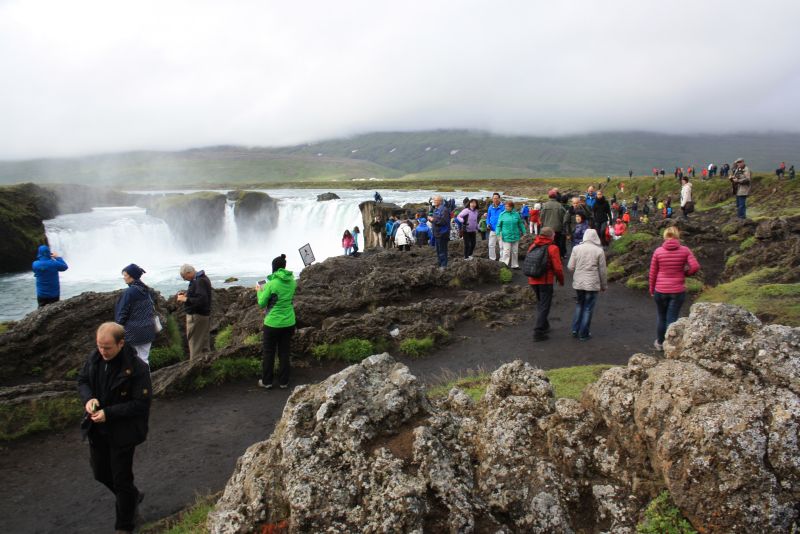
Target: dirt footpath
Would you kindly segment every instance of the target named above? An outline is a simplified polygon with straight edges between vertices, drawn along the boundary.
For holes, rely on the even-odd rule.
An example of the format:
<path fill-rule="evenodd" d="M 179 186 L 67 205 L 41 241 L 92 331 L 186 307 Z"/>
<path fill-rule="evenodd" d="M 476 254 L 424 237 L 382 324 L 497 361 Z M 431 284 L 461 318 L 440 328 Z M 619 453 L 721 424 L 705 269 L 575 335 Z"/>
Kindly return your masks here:
<path fill-rule="evenodd" d="M 141 512 L 147 522 L 172 514 L 193 502 L 196 496 L 222 490 L 239 457 L 249 445 L 268 437 L 281 414 L 289 391 L 265 391 L 255 387 L 255 381 L 213 387 L 183 398 L 155 400 L 153 404 L 148 442 L 137 448 L 134 470 L 139 488 L 147 494 Z M 574 293 L 568 285 L 556 289 L 550 321 L 553 329 L 547 342 L 532 343 L 533 311 L 516 312 L 523 320 L 495 330 L 476 322 L 464 322 L 454 331 L 453 342 L 422 360 L 401 359 L 426 383 L 433 383 L 445 376 L 480 368 L 488 370 L 518 358 L 545 369 L 592 363 L 625 363 L 634 352 L 651 352 L 655 331 L 655 306 L 645 294 L 615 285 L 599 297 L 592 326 L 593 340 L 583 343 L 571 338 L 570 323 L 574 306 Z M 0 448 L 0 533 L 93 533 L 113 531 L 114 513 L 113 496 L 92 478 L 88 462 L 88 446 L 81 441 L 77 425 L 68 431 L 21 440 Z M 293 384 L 317 382 L 344 366 L 327 366 L 295 370 Z M 524 291 L 524 279 L 516 272 L 514 282 Z"/>

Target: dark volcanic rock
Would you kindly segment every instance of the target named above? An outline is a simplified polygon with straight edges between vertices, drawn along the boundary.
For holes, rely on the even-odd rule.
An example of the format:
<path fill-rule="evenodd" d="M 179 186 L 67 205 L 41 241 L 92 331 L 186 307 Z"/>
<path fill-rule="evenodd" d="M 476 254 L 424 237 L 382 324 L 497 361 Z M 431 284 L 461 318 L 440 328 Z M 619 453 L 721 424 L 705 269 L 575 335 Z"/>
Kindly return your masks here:
<path fill-rule="evenodd" d="M 95 348 L 95 331 L 100 324 L 114 319 L 114 306 L 123 291 L 104 293 L 87 292 L 77 296 L 36 310 L 14 324 L 13 328 L 0 336 L 0 383 L 6 384 L 10 381 L 18 381 L 27 377 L 43 380 L 59 379 L 83 365 L 86 357 Z M 165 301 L 155 292 L 157 311 L 165 310 Z M 156 346 L 167 336 L 163 330 L 156 342 Z"/>
<path fill-rule="evenodd" d="M 330 192 L 329 192 L 317 195 L 317 201 L 323 201 L 336 200 L 341 198 L 336 194 L 331 192 Z"/>
<path fill-rule="evenodd" d="M 366 249 L 382 246 L 384 229 L 386 222 L 390 216 L 403 217 L 413 217 L 414 211 L 413 209 L 402 208 L 392 203 L 377 203 L 373 201 L 366 201 L 359 204 L 359 208 L 362 214 L 364 242 Z"/>
<path fill-rule="evenodd" d="M 33 184 L 22 184 L 14 186 L 0 188 L 0 273 L 16 272 L 30 270 L 32 261 L 35 260 L 38 246 L 46 243 L 45 229 L 42 221 L 57 216 L 57 199 L 53 192 Z"/>
<path fill-rule="evenodd" d="M 250 191 L 240 191 L 235 200 L 234 214 L 238 232 L 246 236 L 262 236 L 277 226 L 279 211 L 278 202 L 265 193 Z"/>
<path fill-rule="evenodd" d="M 214 249 L 221 239 L 223 234 L 226 198 L 223 194 L 210 192 L 200 192 L 189 194 L 164 197 L 153 201 L 147 210 L 150 215 L 163 219 L 170 227 L 172 232 L 189 251 L 194 252 Z"/>

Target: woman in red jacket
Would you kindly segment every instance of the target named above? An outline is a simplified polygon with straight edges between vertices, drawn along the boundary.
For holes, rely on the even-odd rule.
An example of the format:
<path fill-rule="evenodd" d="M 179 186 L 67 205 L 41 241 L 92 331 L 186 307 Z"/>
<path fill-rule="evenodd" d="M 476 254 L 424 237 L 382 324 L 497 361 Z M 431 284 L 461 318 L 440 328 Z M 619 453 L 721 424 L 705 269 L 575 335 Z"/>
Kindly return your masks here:
<path fill-rule="evenodd" d="M 664 243 L 654 251 L 651 261 L 649 277 L 649 290 L 655 301 L 657 308 L 657 338 L 654 344 L 656 350 L 662 351 L 666 331 L 670 324 L 677 320 L 686 295 L 685 276 L 693 276 L 701 267 L 690 249 L 679 242 L 680 232 L 676 226 L 670 226 L 663 232 Z"/>

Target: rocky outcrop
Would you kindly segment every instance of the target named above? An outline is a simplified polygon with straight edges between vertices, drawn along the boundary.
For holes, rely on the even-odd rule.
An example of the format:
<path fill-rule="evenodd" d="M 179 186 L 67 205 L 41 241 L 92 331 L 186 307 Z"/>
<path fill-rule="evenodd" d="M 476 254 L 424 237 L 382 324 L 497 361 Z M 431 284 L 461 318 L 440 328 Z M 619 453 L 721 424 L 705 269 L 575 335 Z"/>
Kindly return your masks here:
<path fill-rule="evenodd" d="M 45 188 L 54 192 L 56 196 L 58 214 L 63 214 L 87 212 L 96 207 L 123 206 L 134 206 L 144 197 L 149 195 L 132 194 L 106 187 L 100 187 L 75 184 L 50 184 Z"/>
<path fill-rule="evenodd" d="M 277 226 L 279 212 L 278 201 L 274 199 L 265 193 L 252 191 L 240 191 L 235 199 L 234 214 L 237 229 L 240 235 L 254 237 L 263 236 Z"/>
<path fill-rule="evenodd" d="M 210 192 L 199 192 L 190 194 L 168 196 L 153 200 L 147 210 L 148 214 L 162 219 L 168 224 L 172 233 L 189 252 L 197 252 L 214 249 L 223 237 L 226 196 L 221 194 Z"/>
<path fill-rule="evenodd" d="M 0 273 L 27 271 L 31 270 L 31 263 L 35 259 L 38 246 L 46 243 L 46 238 L 43 220 L 55 217 L 57 213 L 57 201 L 53 192 L 33 184 L 23 184 L 14 186 L 0 188 Z"/>
<path fill-rule="evenodd" d="M 730 281 L 768 266 L 776 270 L 770 277 L 770 283 L 791 283 L 800 281 L 800 216 L 767 219 L 757 223 L 748 220 L 739 227 L 735 235 L 739 238 L 728 257 L 722 277 L 723 281 Z"/>
<path fill-rule="evenodd" d="M 383 236 L 385 223 L 391 216 L 402 217 L 409 217 L 413 216 L 413 210 L 409 210 L 392 203 L 377 203 L 373 201 L 366 201 L 359 204 L 359 208 L 362 214 L 364 243 L 365 243 L 364 249 L 383 246 L 384 240 Z"/>
<path fill-rule="evenodd" d="M 95 348 L 95 333 L 99 324 L 114 319 L 114 307 L 122 291 L 104 293 L 86 292 L 77 296 L 36 310 L 14 324 L 10 330 L 0 335 L 0 384 L 34 379 L 48 381 L 62 378 L 81 367 L 87 356 Z M 163 315 L 167 303 L 156 293 L 156 309 Z M 157 347 L 166 342 L 166 332 L 162 331 L 155 343 Z"/>
<path fill-rule="evenodd" d="M 800 483 L 798 424 L 800 420 L 800 329 L 762 323 L 742 309 L 720 304 L 694 304 L 690 316 L 679 320 L 668 330 L 664 359 L 634 354 L 626 367 L 612 368 L 584 392 L 582 402 L 555 398 L 546 374 L 518 360 L 493 372 L 484 397 L 476 402 L 455 387 L 444 401 L 429 402 L 419 381 L 387 354 L 373 356 L 313 386 L 301 386 L 294 390 L 270 439 L 250 447 L 242 457 L 207 522 L 211 533 L 259 532 L 286 520 L 290 532 L 436 532 L 633 533 L 645 504 L 664 488 L 697 530 L 706 533 L 790 532 L 798 526 Z"/>
<path fill-rule="evenodd" d="M 319 202 L 333 200 L 337 200 L 341 198 L 336 194 L 331 192 L 321 194 L 317 195 L 317 201 Z"/>

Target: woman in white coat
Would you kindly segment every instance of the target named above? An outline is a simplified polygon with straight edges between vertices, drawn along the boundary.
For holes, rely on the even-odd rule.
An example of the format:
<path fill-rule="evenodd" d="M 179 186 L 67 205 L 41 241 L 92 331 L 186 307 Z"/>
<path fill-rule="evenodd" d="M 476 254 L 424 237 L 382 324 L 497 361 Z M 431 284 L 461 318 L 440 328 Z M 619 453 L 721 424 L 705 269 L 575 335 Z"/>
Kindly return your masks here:
<path fill-rule="evenodd" d="M 568 269 L 573 272 L 573 287 L 576 291 L 576 307 L 572 323 L 572 335 L 580 341 L 588 341 L 591 337 L 590 328 L 593 311 L 598 293 L 607 289 L 607 271 L 605 254 L 596 229 L 587 229 L 584 234 L 582 243 L 573 247 L 568 264 Z"/>
<path fill-rule="evenodd" d="M 412 243 L 414 242 L 413 230 L 411 226 L 411 222 L 409 220 L 405 220 L 398 227 L 395 237 L 395 243 L 401 251 L 409 251 Z"/>

